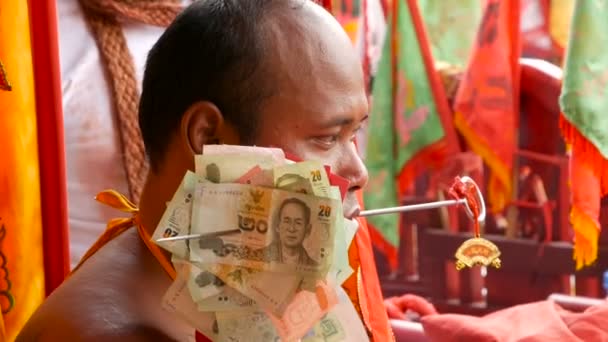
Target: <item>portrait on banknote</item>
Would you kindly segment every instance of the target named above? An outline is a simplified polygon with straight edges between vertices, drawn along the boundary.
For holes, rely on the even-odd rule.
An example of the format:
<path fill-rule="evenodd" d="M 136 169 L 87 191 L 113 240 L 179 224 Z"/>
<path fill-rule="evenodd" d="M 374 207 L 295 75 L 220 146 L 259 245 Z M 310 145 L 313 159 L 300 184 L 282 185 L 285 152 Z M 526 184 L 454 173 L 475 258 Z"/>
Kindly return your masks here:
<path fill-rule="evenodd" d="M 311 258 L 304 246 L 305 239 L 310 235 L 312 227 L 311 222 L 311 208 L 302 200 L 295 198 L 288 198 L 283 201 L 277 209 L 275 214 L 276 220 L 273 229 L 273 240 L 268 246 L 263 249 L 263 253 L 267 261 L 306 266 L 315 266 L 318 264 L 315 260 Z"/>

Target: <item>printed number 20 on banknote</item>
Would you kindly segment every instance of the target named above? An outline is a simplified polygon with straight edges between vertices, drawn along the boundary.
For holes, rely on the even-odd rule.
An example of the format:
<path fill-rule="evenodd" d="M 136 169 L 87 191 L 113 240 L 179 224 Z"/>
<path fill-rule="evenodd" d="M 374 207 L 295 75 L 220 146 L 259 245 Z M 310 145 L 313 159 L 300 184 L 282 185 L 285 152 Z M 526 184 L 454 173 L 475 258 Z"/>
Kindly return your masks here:
<path fill-rule="evenodd" d="M 195 192 L 192 228 L 192 233 L 207 233 L 238 229 L 241 233 L 203 239 L 191 244 L 191 257 L 193 261 L 244 266 L 251 268 L 279 272 L 301 272 L 318 274 L 326 272 L 332 260 L 336 215 L 342 215 L 340 202 L 336 200 L 274 189 L 237 184 L 219 184 L 201 183 Z"/>

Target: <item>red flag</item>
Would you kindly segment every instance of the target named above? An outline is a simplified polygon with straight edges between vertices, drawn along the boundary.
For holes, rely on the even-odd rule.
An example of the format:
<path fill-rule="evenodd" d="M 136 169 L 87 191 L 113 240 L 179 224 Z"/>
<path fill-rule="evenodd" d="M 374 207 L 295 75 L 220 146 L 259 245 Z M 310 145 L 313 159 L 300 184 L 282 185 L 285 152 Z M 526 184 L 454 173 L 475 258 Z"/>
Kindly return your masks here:
<path fill-rule="evenodd" d="M 519 80 L 520 76 L 519 59 L 521 50 L 519 24 L 519 0 L 489 0 L 486 4 L 483 17 L 471 59 L 455 100 L 455 125 L 475 153 L 479 154 L 490 168 L 489 201 L 493 212 L 501 211 L 510 199 L 512 191 L 512 170 L 513 154 L 517 144 L 516 132 L 518 128 L 519 104 Z"/>

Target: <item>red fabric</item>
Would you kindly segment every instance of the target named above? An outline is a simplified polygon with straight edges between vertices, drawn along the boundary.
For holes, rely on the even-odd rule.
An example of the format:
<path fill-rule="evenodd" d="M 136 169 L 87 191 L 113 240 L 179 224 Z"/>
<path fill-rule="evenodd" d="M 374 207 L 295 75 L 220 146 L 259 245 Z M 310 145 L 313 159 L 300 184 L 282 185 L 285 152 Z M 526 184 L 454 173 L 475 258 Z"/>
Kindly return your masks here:
<path fill-rule="evenodd" d="M 517 145 L 517 135 L 519 112 L 519 85 L 520 75 L 519 60 L 521 49 L 519 26 L 520 0 L 488 0 L 486 4 L 484 14 L 477 37 L 477 43 L 473 50 L 467 71 L 460 85 L 455 101 L 455 112 L 454 122 L 472 150 L 482 157 L 491 170 L 489 186 L 489 201 L 494 212 L 501 211 L 510 199 L 513 185 L 511 173 L 514 151 Z"/>
<path fill-rule="evenodd" d="M 570 341 L 583 342 L 608 341 L 608 301 L 603 305 L 592 307 L 581 313 L 576 313 L 565 310 L 551 301 L 543 301 L 513 307 L 480 317 L 452 314 L 433 315 L 421 318 L 426 336 L 432 341 L 449 342 L 453 341 L 500 342 L 517 341 L 521 342 Z"/>
<path fill-rule="evenodd" d="M 331 13 L 332 9 L 332 0 L 312 0 L 316 3 L 322 6 L 328 11 Z"/>
<path fill-rule="evenodd" d="M 359 218 L 360 227 L 355 236 L 355 241 L 357 245 L 359 257 L 361 272 L 363 291 L 360 295 L 359 300 L 364 321 L 368 323 L 372 331 L 373 340 L 378 342 L 391 341 L 394 339 L 386 309 L 383 303 L 383 298 L 372 248 L 367 222 L 364 218 Z M 363 207 L 362 192 L 358 191 L 359 202 L 362 209 Z"/>
<path fill-rule="evenodd" d="M 213 342 L 205 336 L 200 333 L 201 332 L 196 331 L 195 336 L 195 338 L 196 342 Z"/>
<path fill-rule="evenodd" d="M 386 258 L 388 263 L 391 270 L 396 270 L 398 266 L 398 249 L 386 240 L 382 234 L 371 224 L 367 223 L 368 231 L 373 246 Z"/>
<path fill-rule="evenodd" d="M 43 239 L 46 295 L 49 295 L 55 288 L 61 284 L 69 272 L 69 252 L 68 229 L 67 196 L 63 124 L 57 31 L 56 12 L 55 0 L 35 1 L 29 0 L 31 31 L 31 37 L 35 87 L 40 171 L 41 207 L 43 227 Z"/>

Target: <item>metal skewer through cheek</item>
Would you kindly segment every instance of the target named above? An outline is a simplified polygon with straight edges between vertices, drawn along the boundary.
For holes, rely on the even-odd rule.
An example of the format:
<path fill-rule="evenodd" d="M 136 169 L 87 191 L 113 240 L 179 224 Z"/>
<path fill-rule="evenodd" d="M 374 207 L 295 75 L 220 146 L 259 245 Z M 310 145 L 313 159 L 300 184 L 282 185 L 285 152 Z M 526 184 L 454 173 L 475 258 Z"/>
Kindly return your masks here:
<path fill-rule="evenodd" d="M 471 186 L 475 188 L 478 202 L 480 207 L 478 217 L 475 216 L 466 199 L 450 200 L 439 201 L 403 206 L 378 209 L 360 211 L 359 216 L 363 217 L 396 213 L 432 209 L 463 204 L 467 215 L 473 220 L 481 222 L 485 221 L 486 215 L 486 208 L 480 189 L 470 177 L 460 177 L 460 180 L 464 183 L 471 184 Z"/>
<path fill-rule="evenodd" d="M 359 214 L 360 217 L 364 217 L 371 216 L 388 214 L 413 211 L 433 209 L 443 207 L 452 206 L 460 204 L 466 204 L 466 199 L 460 199 L 458 200 L 446 200 L 442 201 L 432 202 L 417 204 L 402 206 L 368 210 L 361 211 Z"/>

